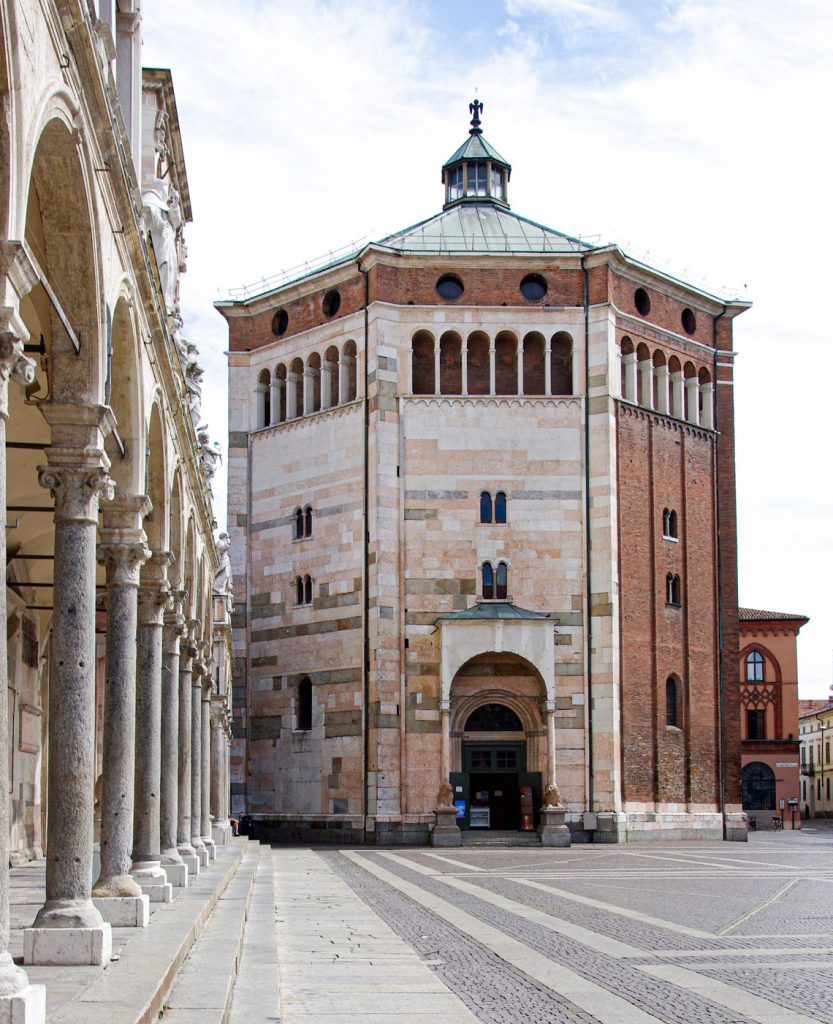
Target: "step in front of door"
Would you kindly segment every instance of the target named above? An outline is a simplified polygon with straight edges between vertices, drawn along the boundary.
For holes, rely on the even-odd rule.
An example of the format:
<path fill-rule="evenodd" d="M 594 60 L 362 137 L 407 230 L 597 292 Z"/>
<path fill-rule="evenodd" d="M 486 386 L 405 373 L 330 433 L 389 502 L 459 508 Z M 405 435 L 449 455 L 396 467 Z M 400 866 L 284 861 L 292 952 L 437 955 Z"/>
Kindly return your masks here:
<path fill-rule="evenodd" d="M 462 832 L 462 841 L 464 846 L 518 847 L 541 846 L 541 838 L 537 831 L 509 831 L 487 830 L 482 831 L 468 830 Z"/>

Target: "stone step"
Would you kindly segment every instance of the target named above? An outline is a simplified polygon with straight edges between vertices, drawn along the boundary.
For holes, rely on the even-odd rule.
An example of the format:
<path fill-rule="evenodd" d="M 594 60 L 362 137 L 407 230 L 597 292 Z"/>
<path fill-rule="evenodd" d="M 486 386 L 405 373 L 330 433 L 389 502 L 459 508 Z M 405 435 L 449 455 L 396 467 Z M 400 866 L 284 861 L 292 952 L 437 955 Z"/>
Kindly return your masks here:
<path fill-rule="evenodd" d="M 162 1020 L 168 1024 L 226 1024 L 260 857 L 260 844 L 251 841 L 235 874 L 218 901 L 202 932 L 179 971 L 163 1006 Z"/>
<path fill-rule="evenodd" d="M 467 830 L 462 832 L 462 845 L 469 847 L 536 847 L 541 846 L 541 837 L 537 832 L 492 830 L 480 832 L 480 831 Z"/>
<path fill-rule="evenodd" d="M 275 923 L 275 890 L 271 848 L 265 846 L 261 848 L 260 861 L 254 887 L 250 911 L 244 934 L 239 966 L 234 988 L 230 1012 L 226 1024 L 276 1024 L 280 1021 L 279 1006 L 280 995 L 277 938 Z"/>

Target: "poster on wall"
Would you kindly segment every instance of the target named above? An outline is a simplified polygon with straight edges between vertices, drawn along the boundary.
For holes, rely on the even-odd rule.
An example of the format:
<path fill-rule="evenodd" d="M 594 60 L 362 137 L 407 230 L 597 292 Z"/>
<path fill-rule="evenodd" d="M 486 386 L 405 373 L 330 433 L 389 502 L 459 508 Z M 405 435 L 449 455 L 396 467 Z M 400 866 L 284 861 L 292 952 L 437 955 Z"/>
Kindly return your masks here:
<path fill-rule="evenodd" d="M 454 800 L 454 804 L 456 811 L 456 818 L 465 818 L 466 812 L 466 800 L 458 799 Z"/>

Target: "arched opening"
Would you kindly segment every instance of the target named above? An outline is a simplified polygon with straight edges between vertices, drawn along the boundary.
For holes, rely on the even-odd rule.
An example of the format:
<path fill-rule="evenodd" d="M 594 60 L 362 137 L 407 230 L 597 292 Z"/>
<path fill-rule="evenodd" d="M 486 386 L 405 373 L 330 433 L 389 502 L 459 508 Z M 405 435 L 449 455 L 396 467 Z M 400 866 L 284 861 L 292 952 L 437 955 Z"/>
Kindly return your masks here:
<path fill-rule="evenodd" d="M 311 606 L 313 599 L 313 582 L 310 575 L 306 575 L 304 579 L 304 603 Z"/>
<path fill-rule="evenodd" d="M 325 352 L 324 361 L 322 365 L 322 403 L 326 403 L 326 407 L 330 408 L 339 404 L 339 354 L 336 346 L 329 346 Z"/>
<path fill-rule="evenodd" d="M 660 350 L 656 350 L 653 354 L 653 407 L 657 410 L 664 413 L 668 411 L 668 378 L 665 354 Z"/>
<path fill-rule="evenodd" d="M 507 521 L 507 501 L 505 492 L 500 491 L 495 495 L 494 510 L 494 521 L 498 524 L 505 524 Z"/>
<path fill-rule="evenodd" d="M 566 332 L 558 332 L 551 338 L 551 394 L 556 395 L 573 395 L 573 340 L 570 334 Z"/>
<path fill-rule="evenodd" d="M 468 336 L 467 345 L 467 394 L 472 395 L 487 395 L 490 391 L 490 344 L 488 336 L 483 331 L 475 331 Z"/>
<path fill-rule="evenodd" d="M 345 396 L 344 400 L 348 402 L 356 400 L 357 396 L 357 382 L 358 362 L 357 347 L 355 341 L 349 339 L 344 345 L 342 351 L 342 362 L 344 365 L 344 392 Z"/>
<path fill-rule="evenodd" d="M 175 560 L 169 569 L 169 577 L 172 587 L 180 589 L 184 565 L 184 556 L 182 530 L 182 507 L 180 474 L 178 470 L 174 473 L 169 508 L 169 544 Z"/>
<path fill-rule="evenodd" d="M 304 400 L 304 385 L 305 381 L 304 372 L 304 365 L 301 358 L 295 358 L 290 365 L 289 378 L 288 386 L 293 389 L 294 401 L 294 416 L 297 417 L 304 415 L 305 411 Z"/>
<path fill-rule="evenodd" d="M 713 429 L 714 423 L 714 406 L 713 408 L 714 397 L 711 376 L 708 370 L 704 367 L 699 370 L 698 376 L 699 392 L 699 423 L 709 429 Z"/>
<path fill-rule="evenodd" d="M 309 539 L 312 535 L 313 511 L 311 506 L 307 505 L 304 510 L 303 529 L 303 536 Z"/>
<path fill-rule="evenodd" d="M 508 568 L 506 563 L 502 561 L 498 563 L 495 575 L 495 598 L 498 600 L 506 600 L 508 593 Z"/>
<path fill-rule="evenodd" d="M 670 386 L 670 405 L 669 412 L 674 418 L 682 419 L 684 415 L 684 390 L 682 368 L 681 364 L 678 358 L 672 355 L 668 361 L 668 366 Z"/>
<path fill-rule="evenodd" d="M 302 539 L 304 535 L 304 514 L 302 508 L 297 507 L 293 514 L 293 538 L 296 540 Z"/>
<path fill-rule="evenodd" d="M 256 389 L 256 428 L 261 429 L 269 424 L 271 420 L 271 381 L 269 369 L 264 369 L 259 373 Z"/>
<path fill-rule="evenodd" d="M 683 368 L 684 384 L 684 418 L 690 422 L 699 423 L 699 387 L 696 367 L 690 362 L 686 362 Z"/>
<path fill-rule="evenodd" d="M 304 586 L 303 579 L 299 574 L 295 579 L 295 603 L 299 606 L 304 604 Z"/>
<path fill-rule="evenodd" d="M 153 508 L 145 520 L 145 529 L 148 545 L 153 552 L 160 552 L 168 549 L 168 536 L 165 531 L 168 524 L 168 490 L 165 465 L 165 442 L 163 434 L 161 417 L 158 403 L 153 404 L 148 431 L 147 456 L 147 492 Z"/>
<path fill-rule="evenodd" d="M 742 767 L 742 806 L 745 811 L 775 811 L 776 805 L 776 781 L 773 769 L 768 765 L 762 762 L 751 762 Z"/>
<path fill-rule="evenodd" d="M 757 650 L 752 650 L 746 655 L 745 662 L 745 681 L 750 682 L 760 683 L 765 681 L 765 660 L 761 652 Z"/>
<path fill-rule="evenodd" d="M 493 515 L 491 494 L 487 491 L 482 491 L 480 497 L 479 509 L 480 515 L 480 524 L 487 524 L 492 522 Z"/>
<path fill-rule="evenodd" d="M 456 395 L 462 394 L 462 338 L 455 332 L 445 332 L 440 339 L 440 390 L 441 394 Z"/>
<path fill-rule="evenodd" d="M 306 401 L 305 412 L 312 413 L 320 411 L 321 407 L 321 361 L 319 353 L 312 353 L 308 358 L 306 366 L 305 395 Z"/>
<path fill-rule="evenodd" d="M 482 581 L 481 593 L 483 598 L 487 600 L 494 599 L 494 572 L 492 564 L 488 561 L 483 563 L 481 571 Z"/>
<path fill-rule="evenodd" d="M 537 826 L 548 748 L 539 706 L 545 689 L 541 677 L 530 663 L 515 654 L 490 652 L 471 658 L 455 673 L 450 694 L 454 770 L 450 777 L 458 807 L 458 823 L 462 829 L 531 830 Z"/>
<path fill-rule="evenodd" d="M 636 350 L 638 370 L 637 383 L 637 401 L 640 406 L 651 406 L 653 402 L 653 365 L 650 351 L 645 343 L 640 343 Z"/>
<path fill-rule="evenodd" d="M 671 676 L 666 679 L 666 724 L 668 727 L 679 728 L 681 720 L 679 704 L 680 698 L 678 681 L 675 676 Z"/>
<path fill-rule="evenodd" d="M 517 337 L 510 331 L 500 331 L 495 340 L 495 395 L 516 395 L 518 391 L 518 382 Z"/>
<path fill-rule="evenodd" d="M 540 332 L 530 332 L 523 338 L 523 395 L 545 395 L 545 338 Z"/>
<path fill-rule="evenodd" d="M 412 394 L 417 395 L 434 395 L 436 390 L 435 381 L 434 338 L 429 331 L 417 331 L 412 340 Z"/>
<path fill-rule="evenodd" d="M 620 341 L 620 371 L 621 375 L 620 386 L 620 393 L 623 400 L 635 403 L 636 392 L 635 375 L 635 350 L 632 340 L 627 336 L 623 336 Z"/>
<path fill-rule="evenodd" d="M 277 393 L 276 400 L 278 404 L 278 408 L 274 410 L 275 416 L 275 422 L 282 423 L 286 421 L 287 417 L 287 373 L 285 364 L 281 363 L 276 367 L 275 374 L 275 381 Z"/>

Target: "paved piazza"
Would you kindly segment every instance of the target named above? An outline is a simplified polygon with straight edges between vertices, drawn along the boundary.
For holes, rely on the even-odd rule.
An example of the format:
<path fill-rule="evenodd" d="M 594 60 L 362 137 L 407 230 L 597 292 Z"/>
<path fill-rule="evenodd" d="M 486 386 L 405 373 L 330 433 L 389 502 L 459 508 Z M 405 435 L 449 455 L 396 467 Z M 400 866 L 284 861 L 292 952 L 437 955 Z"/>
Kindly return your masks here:
<path fill-rule="evenodd" d="M 274 853 L 282 1024 L 375 1021 L 396 1024 L 505 1024 L 530 1021 L 539 1024 L 630 1024 L 706 1022 L 710 1024 L 833 1024 L 833 830 L 822 828 L 795 833 L 755 834 L 749 843 L 669 843 L 622 847 L 582 846 L 564 850 L 490 848 L 432 851 L 426 848 L 405 850 L 276 848 Z"/>

